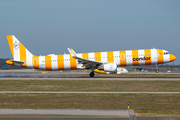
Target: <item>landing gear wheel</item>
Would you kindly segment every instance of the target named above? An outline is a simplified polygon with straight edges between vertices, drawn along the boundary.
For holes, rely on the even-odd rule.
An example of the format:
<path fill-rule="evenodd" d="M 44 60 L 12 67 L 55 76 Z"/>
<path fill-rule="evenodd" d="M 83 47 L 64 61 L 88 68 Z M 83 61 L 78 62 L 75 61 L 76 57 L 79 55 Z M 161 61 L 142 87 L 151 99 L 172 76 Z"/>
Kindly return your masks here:
<path fill-rule="evenodd" d="M 90 77 L 94 77 L 95 73 L 94 75 L 94 72 L 92 72 L 88 75 L 90 75 Z"/>
<path fill-rule="evenodd" d="M 154 71 L 157 73 L 159 73 L 159 70 Z"/>

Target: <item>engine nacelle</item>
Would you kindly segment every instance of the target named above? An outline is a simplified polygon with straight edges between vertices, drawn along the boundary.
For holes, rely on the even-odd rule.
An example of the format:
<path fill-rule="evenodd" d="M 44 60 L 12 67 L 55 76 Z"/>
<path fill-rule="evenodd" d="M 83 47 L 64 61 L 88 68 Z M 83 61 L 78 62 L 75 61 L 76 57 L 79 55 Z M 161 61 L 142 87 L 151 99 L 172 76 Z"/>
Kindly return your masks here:
<path fill-rule="evenodd" d="M 102 70 L 106 72 L 117 72 L 117 65 L 112 63 L 107 63 L 109 64 L 104 64 L 98 68 L 98 70 Z"/>
<path fill-rule="evenodd" d="M 120 67 L 117 67 L 117 71 L 116 72 L 112 71 L 114 72 L 107 72 L 103 70 L 95 69 L 94 72 L 102 74 L 121 74 L 128 73 L 128 70 L 124 68 Z"/>
<path fill-rule="evenodd" d="M 120 67 L 118 67 L 117 70 L 117 74 L 128 73 L 128 70 L 124 68 Z"/>

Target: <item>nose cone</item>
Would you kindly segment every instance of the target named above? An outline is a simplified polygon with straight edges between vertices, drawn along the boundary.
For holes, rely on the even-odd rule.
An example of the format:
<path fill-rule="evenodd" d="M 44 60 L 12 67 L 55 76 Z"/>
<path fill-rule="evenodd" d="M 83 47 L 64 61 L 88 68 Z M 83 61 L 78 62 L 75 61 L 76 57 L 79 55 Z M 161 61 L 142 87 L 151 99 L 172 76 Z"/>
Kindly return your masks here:
<path fill-rule="evenodd" d="M 174 61 L 176 58 L 174 55 L 170 54 L 170 62 Z"/>

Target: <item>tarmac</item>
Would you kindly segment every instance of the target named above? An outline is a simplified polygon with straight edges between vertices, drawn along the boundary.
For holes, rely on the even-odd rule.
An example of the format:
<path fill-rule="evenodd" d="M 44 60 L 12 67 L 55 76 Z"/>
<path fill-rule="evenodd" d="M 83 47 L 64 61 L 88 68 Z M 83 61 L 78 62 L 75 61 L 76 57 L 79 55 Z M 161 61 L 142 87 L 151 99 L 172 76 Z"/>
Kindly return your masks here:
<path fill-rule="evenodd" d="M 85 118 L 94 119 L 101 118 L 105 119 L 106 118 L 111 119 L 115 119 L 117 118 L 122 119 L 126 119 L 135 118 L 134 110 L 132 109 L 114 109 L 116 110 L 108 109 L 0 109 L 0 119 L 3 118 L 29 118 L 34 119 L 38 118 L 53 119 L 67 118 L 72 119 L 76 118 L 77 119 L 83 119 L 81 118 L 87 119 Z"/>
<path fill-rule="evenodd" d="M 160 81 L 180 81 L 180 78 L 176 77 L 140 77 L 106 77 L 98 77 L 90 78 L 89 76 L 89 72 L 91 71 L 77 71 L 79 70 L 73 71 L 43 71 L 28 69 L 20 69 L 16 70 L 0 70 L 0 80 L 143 80 Z M 154 73 L 137 73 L 131 72 L 128 74 L 156 74 Z M 157 73 L 160 74 L 167 74 L 165 73 Z M 179 74 L 177 73 L 169 73 L 172 74 Z"/>
<path fill-rule="evenodd" d="M 95 110 L 89 109 L 0 109 L 0 113 L 1 117 L 3 115 L 17 115 L 15 116 L 20 115 L 51 115 L 56 116 L 54 115 L 65 116 L 109 116 L 114 117 L 114 116 L 118 117 L 122 117 L 129 118 L 129 111 L 133 111 L 131 114 L 134 114 L 135 116 L 133 109 L 127 110 L 129 109 L 118 109 L 116 110 L 112 109 L 114 110 L 104 109 L 105 110 L 101 109 L 93 109 Z"/>
<path fill-rule="evenodd" d="M 11 72 L 20 73 L 29 73 L 27 74 L 32 73 L 30 74 L 34 73 L 38 73 L 49 74 L 88 74 L 92 71 L 88 70 L 69 70 L 55 71 L 47 71 L 32 69 L 11 69 L 7 70 L 0 70 L 0 73 L 13 73 Z M 161 72 L 157 73 L 153 71 L 154 72 L 146 72 L 138 71 L 134 72 L 136 71 L 132 71 L 125 74 L 180 74 L 179 72 L 171 73 L 165 73 Z"/>
<path fill-rule="evenodd" d="M 50 77 L 52 78 L 47 78 L 31 77 L 0 77 L 0 80 L 124 80 L 137 81 L 135 80 L 144 81 L 144 80 L 151 81 L 149 80 L 154 81 L 180 81 L 180 78 L 148 78 L 136 77 L 126 78 L 128 77 L 124 78 L 104 78 L 106 77 L 102 78 L 93 78 L 85 77 L 87 78 L 83 77 L 62 77 L 58 78 L 54 77 L 56 78 Z"/>
<path fill-rule="evenodd" d="M 133 109 L 0 109 L 0 120 L 73 120 L 71 119 L 76 120 L 180 120 L 180 118 L 178 117 L 136 117 L 136 116 Z"/>

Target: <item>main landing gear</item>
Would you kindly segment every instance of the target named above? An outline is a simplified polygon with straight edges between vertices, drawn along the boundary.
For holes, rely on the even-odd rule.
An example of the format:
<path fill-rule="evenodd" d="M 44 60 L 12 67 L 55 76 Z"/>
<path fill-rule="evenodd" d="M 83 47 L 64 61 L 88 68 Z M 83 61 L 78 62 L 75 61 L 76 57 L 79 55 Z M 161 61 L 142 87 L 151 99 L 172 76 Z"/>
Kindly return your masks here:
<path fill-rule="evenodd" d="M 159 72 L 158 68 L 157 70 L 155 70 L 156 73 L 160 73 Z"/>
<path fill-rule="evenodd" d="M 93 76 L 95 75 L 94 72 L 92 72 L 88 75 L 91 77 L 95 77 Z"/>

